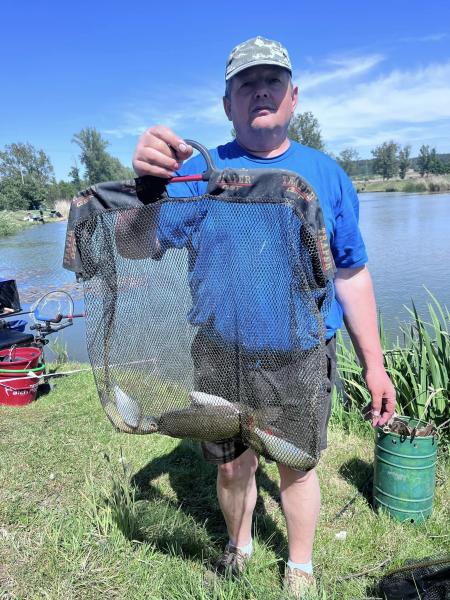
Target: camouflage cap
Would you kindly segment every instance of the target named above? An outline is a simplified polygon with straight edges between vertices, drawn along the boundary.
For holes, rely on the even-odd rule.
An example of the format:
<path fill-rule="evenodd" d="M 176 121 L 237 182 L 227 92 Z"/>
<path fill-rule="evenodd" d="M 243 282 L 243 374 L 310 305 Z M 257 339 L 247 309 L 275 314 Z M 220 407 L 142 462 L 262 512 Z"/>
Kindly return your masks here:
<path fill-rule="evenodd" d="M 236 74 L 250 67 L 261 65 L 275 65 L 288 69 L 292 74 L 292 68 L 288 53 L 286 49 L 281 43 L 258 36 L 238 45 L 232 50 L 228 58 L 226 66 L 225 79 L 227 81 Z"/>

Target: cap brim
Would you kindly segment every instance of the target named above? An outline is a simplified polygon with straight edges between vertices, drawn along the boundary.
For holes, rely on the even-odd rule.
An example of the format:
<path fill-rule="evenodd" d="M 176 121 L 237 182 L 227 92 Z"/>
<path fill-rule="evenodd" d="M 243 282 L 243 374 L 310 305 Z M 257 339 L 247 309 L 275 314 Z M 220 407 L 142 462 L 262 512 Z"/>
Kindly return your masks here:
<path fill-rule="evenodd" d="M 247 69 L 255 66 L 266 65 L 277 66 L 286 69 L 292 76 L 292 69 L 286 65 L 282 64 L 278 61 L 266 59 L 262 60 L 256 60 L 241 66 L 234 69 L 232 73 L 226 74 L 225 81 L 227 81 L 237 74 Z"/>

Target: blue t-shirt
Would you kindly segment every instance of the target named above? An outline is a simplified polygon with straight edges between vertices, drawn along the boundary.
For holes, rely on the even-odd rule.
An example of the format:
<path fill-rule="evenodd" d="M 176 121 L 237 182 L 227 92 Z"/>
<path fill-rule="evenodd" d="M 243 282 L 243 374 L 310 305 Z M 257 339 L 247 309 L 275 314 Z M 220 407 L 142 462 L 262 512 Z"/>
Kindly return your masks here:
<path fill-rule="evenodd" d="M 290 146 L 282 155 L 271 158 L 261 158 L 251 155 L 236 142 L 232 142 L 209 151 L 217 169 L 250 169 L 265 168 L 284 169 L 297 173 L 307 181 L 315 191 L 321 206 L 331 250 L 337 268 L 355 268 L 367 263 L 367 255 L 358 225 L 359 201 L 350 179 L 334 160 L 321 152 L 291 141 Z M 199 219 L 205 218 L 206 206 L 187 203 L 177 208 L 177 222 L 173 221 L 175 213 L 172 209 L 162 212 L 158 236 L 164 249 L 185 247 L 188 243 L 192 253 L 200 241 L 194 237 L 204 234 L 195 226 Z M 190 285 L 193 296 L 193 307 L 189 316 L 191 323 L 201 325 L 208 321 L 208 293 L 204 293 L 208 286 L 208 271 L 199 264 L 194 272 L 190 272 Z M 252 243 L 263 245 L 266 238 L 265 228 L 274 223 L 264 206 L 265 219 L 261 207 L 240 205 L 238 210 L 261 211 L 258 219 L 250 219 L 259 225 L 254 230 Z M 207 183 L 202 181 L 168 185 L 169 196 L 176 197 L 202 196 L 206 191 Z M 335 298 L 326 319 L 327 338 L 332 337 L 343 322 L 343 311 Z M 199 173 L 205 170 L 205 160 L 199 155 L 186 162 L 178 174 L 183 175 Z M 248 302 L 243 301 L 242 310 L 253 305 L 255 294 L 249 285 Z M 226 261 L 222 260 L 223 282 L 232 287 L 233 278 L 225 277 Z M 255 343 L 259 344 L 263 337 L 271 335 L 269 331 L 260 331 Z M 283 314 L 283 309 L 274 305 L 274 316 Z M 280 330 L 281 322 L 274 319 L 273 331 Z M 223 297 L 232 295 L 232 289 L 228 288 L 228 292 Z M 236 282 L 241 288 L 241 298 L 243 282 Z M 236 209 L 232 205 L 229 210 Z"/>

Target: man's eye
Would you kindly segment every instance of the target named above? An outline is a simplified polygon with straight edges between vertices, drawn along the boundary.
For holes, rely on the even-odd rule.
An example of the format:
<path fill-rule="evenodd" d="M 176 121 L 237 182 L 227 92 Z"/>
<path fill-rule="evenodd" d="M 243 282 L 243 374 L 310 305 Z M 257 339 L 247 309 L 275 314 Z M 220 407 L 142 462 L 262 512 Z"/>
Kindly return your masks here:
<path fill-rule="evenodd" d="M 269 81 L 271 82 L 269 83 L 276 84 L 280 83 L 281 80 L 278 78 L 273 78 Z"/>

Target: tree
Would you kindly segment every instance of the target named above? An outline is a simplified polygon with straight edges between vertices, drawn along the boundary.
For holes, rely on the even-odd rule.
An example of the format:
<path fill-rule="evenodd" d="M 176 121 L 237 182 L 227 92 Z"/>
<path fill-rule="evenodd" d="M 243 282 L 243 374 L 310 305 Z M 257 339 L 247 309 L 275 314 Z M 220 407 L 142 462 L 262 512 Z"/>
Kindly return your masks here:
<path fill-rule="evenodd" d="M 81 148 L 81 155 L 80 159 L 85 168 L 85 177 L 88 184 L 93 184 L 105 181 L 128 179 L 134 176 L 133 171 L 121 164 L 119 160 L 109 154 L 106 150 L 108 143 L 95 128 L 88 128 L 83 129 L 78 133 L 73 136 L 73 141 Z M 73 168 L 70 174 L 73 178 L 76 174 Z"/>
<path fill-rule="evenodd" d="M 8 177 L 19 178 L 23 181 L 25 177 L 29 176 L 41 184 L 46 185 L 50 183 L 54 177 L 53 167 L 49 158 L 43 150 L 34 148 L 30 143 L 14 143 L 5 146 L 4 151 L 0 151 L 0 177 Z"/>
<path fill-rule="evenodd" d="M 346 148 L 340 152 L 336 160 L 345 171 L 350 176 L 354 175 L 356 170 L 356 161 L 360 159 L 358 152 L 353 148 Z"/>
<path fill-rule="evenodd" d="M 324 151 L 325 147 L 322 137 L 319 122 L 314 116 L 312 112 L 305 112 L 296 115 L 292 119 L 288 129 L 288 137 L 302 144 Z"/>
<path fill-rule="evenodd" d="M 53 182 L 48 191 L 47 198 L 47 203 L 49 206 L 53 206 L 57 200 L 70 200 L 77 195 L 77 193 L 81 190 L 83 186 L 79 187 L 72 182 L 68 182 L 63 180 L 58 181 L 60 182 Z"/>
<path fill-rule="evenodd" d="M 399 146 L 393 140 L 388 142 L 385 142 L 371 151 L 371 152 L 374 157 L 373 169 L 375 173 L 380 174 L 385 179 L 391 178 L 398 173 L 398 155 Z"/>
<path fill-rule="evenodd" d="M 419 150 L 419 155 L 417 161 L 417 165 L 420 173 L 422 177 L 430 173 L 431 160 L 430 157 L 430 147 L 427 145 L 422 145 Z"/>
<path fill-rule="evenodd" d="M 410 155 L 411 151 L 411 147 L 409 144 L 401 148 L 399 152 L 399 173 L 401 180 L 405 179 L 406 173 L 411 164 Z"/>
<path fill-rule="evenodd" d="M 25 210 L 29 208 L 27 199 L 21 193 L 21 180 L 13 177 L 3 177 L 0 181 L 0 210 Z"/>
<path fill-rule="evenodd" d="M 71 168 L 69 172 L 70 183 L 74 185 L 78 191 L 82 190 L 85 186 L 83 180 L 81 179 L 80 172 L 79 168 L 77 164 L 76 164 L 71 167 Z"/>
<path fill-rule="evenodd" d="M 0 153 L 0 207 L 12 209 L 27 209 L 38 208 L 46 199 L 49 187 L 54 180 L 54 170 L 49 158 L 43 150 L 37 149 L 28 143 L 14 143 L 6 146 Z"/>
<path fill-rule="evenodd" d="M 440 158 L 437 154 L 435 148 L 432 148 L 430 152 L 429 159 L 429 172 L 433 174 L 445 174 L 447 171 L 447 166 Z"/>

